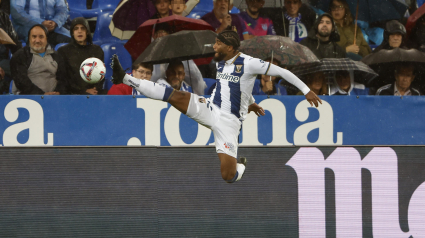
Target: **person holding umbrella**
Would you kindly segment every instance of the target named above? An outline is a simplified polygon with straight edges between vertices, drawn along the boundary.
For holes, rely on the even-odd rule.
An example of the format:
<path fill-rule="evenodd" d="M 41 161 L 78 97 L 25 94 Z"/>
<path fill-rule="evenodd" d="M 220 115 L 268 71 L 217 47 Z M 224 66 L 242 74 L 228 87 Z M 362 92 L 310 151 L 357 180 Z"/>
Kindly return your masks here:
<path fill-rule="evenodd" d="M 415 67 L 411 64 L 405 63 L 403 64 L 397 64 L 394 74 L 395 76 L 395 82 L 386 85 L 381 87 L 377 90 L 376 95 L 384 95 L 405 96 L 417 96 L 421 95 L 419 90 L 412 87 L 411 84 L 415 78 Z"/>
<path fill-rule="evenodd" d="M 118 84 L 123 82 L 139 91 L 147 97 L 168 102 L 178 110 L 194 120 L 212 130 L 215 138 L 216 151 L 220 160 L 222 177 L 227 183 L 232 183 L 241 179 L 246 167 L 246 158 L 237 159 L 238 137 L 242 122 L 246 118 L 248 113 L 252 111 L 258 116 L 266 114 L 263 108 L 256 104 L 252 94 L 254 83 L 258 74 L 281 77 L 293 84 L 301 90 L 310 104 L 318 107 L 321 102 L 320 98 L 313 92 L 299 79 L 289 71 L 259 59 L 253 58 L 238 51 L 240 44 L 239 35 L 234 31 L 226 29 L 218 34 L 214 46 L 214 59 L 217 63 L 217 84 L 210 98 L 206 98 L 187 92 L 177 91 L 173 88 L 134 78 L 126 74 L 122 68 L 116 55 L 113 57 L 112 64 L 113 76 L 112 83 Z"/>
<path fill-rule="evenodd" d="M 348 57 L 354 60 L 359 60 L 372 52 L 370 47 L 364 38 L 360 28 L 356 28 L 348 5 L 345 0 L 333 0 L 330 8 L 332 17 L 336 23 L 340 37 L 339 45 L 346 50 Z"/>

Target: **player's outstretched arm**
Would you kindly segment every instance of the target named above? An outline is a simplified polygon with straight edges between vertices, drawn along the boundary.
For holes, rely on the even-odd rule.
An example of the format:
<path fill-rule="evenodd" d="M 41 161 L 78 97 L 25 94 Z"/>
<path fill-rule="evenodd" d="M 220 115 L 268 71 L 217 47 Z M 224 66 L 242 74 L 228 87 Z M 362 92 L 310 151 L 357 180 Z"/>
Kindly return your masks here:
<path fill-rule="evenodd" d="M 322 102 L 320 98 L 312 91 L 308 92 L 305 96 L 307 100 L 310 104 L 312 107 L 314 103 L 315 108 L 316 107 L 318 107 L 320 102 L 321 105 L 322 103 Z"/>
<path fill-rule="evenodd" d="M 252 103 L 254 104 L 249 105 L 248 109 L 248 113 L 250 113 L 252 111 L 258 116 L 264 116 L 265 114 L 265 112 L 263 108 L 257 104 L 256 103 Z"/>

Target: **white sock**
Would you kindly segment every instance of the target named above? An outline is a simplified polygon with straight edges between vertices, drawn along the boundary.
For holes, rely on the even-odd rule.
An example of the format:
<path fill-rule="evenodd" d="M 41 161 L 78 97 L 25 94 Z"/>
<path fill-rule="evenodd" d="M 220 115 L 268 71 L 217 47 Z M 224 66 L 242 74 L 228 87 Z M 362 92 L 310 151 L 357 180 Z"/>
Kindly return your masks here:
<path fill-rule="evenodd" d="M 151 82 L 152 81 L 138 79 L 133 77 L 129 75 L 125 75 L 124 80 L 123 78 L 123 83 L 134 88 L 141 93 L 147 97 L 158 100 L 168 101 L 171 96 L 173 93 L 174 89 L 170 87 Z"/>
<path fill-rule="evenodd" d="M 237 163 L 236 167 L 237 173 L 238 171 L 238 176 L 236 180 L 237 181 L 241 179 L 243 174 L 245 170 L 245 165 L 241 164 L 242 163 Z"/>

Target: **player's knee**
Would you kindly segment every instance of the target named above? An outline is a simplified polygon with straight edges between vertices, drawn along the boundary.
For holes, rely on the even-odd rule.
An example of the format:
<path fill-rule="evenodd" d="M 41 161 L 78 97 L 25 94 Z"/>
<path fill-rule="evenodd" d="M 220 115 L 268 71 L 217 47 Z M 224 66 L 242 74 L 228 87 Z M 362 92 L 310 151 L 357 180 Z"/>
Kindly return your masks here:
<path fill-rule="evenodd" d="M 223 180 L 227 181 L 226 182 L 230 181 L 235 177 L 236 173 L 236 171 L 231 171 L 227 169 L 223 169 L 222 168 L 221 173 Z"/>

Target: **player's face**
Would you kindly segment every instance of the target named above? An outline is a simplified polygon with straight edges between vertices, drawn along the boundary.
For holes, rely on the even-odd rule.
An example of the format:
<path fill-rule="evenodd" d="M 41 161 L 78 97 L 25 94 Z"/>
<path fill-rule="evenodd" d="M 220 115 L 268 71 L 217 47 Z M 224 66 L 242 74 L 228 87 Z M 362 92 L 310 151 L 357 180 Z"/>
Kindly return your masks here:
<path fill-rule="evenodd" d="M 407 90 L 410 86 L 415 77 L 414 72 L 413 73 L 414 69 L 413 67 L 401 67 L 399 68 L 398 68 L 396 74 L 395 72 L 396 84 L 398 89 Z"/>
<path fill-rule="evenodd" d="M 87 30 L 85 26 L 81 24 L 78 24 L 74 27 L 73 32 L 73 36 L 75 40 L 78 44 L 82 45 L 86 44 L 87 36 Z"/>
<path fill-rule="evenodd" d="M 222 42 L 220 40 L 216 39 L 216 42 L 213 47 L 215 52 L 216 52 L 213 59 L 217 62 L 221 61 L 225 59 L 227 55 L 227 52 L 228 46 Z"/>
<path fill-rule="evenodd" d="M 263 6 L 265 2 L 264 0 L 246 0 L 247 5 L 248 7 L 248 11 L 252 14 L 258 14 L 260 10 Z"/>
<path fill-rule="evenodd" d="M 318 26 L 318 34 L 322 37 L 326 37 L 330 36 L 332 29 L 332 22 L 330 18 L 325 16 L 320 20 L 320 22 Z"/>
<path fill-rule="evenodd" d="M 45 33 L 43 29 L 42 28 L 37 26 L 32 29 L 30 33 L 30 37 L 29 41 L 31 49 L 36 52 L 38 53 L 42 53 L 46 51 L 45 50 L 47 45 L 47 38 Z"/>
<path fill-rule="evenodd" d="M 180 91 L 181 85 L 185 77 L 185 73 L 183 65 L 177 65 L 173 67 L 168 69 L 167 70 L 166 72 L 167 82 L 175 89 Z"/>
<path fill-rule="evenodd" d="M 149 69 L 145 68 L 141 66 L 136 70 L 133 70 L 132 75 L 133 73 L 133 77 L 140 79 L 144 79 L 150 81 L 152 75 L 152 71 Z"/>

